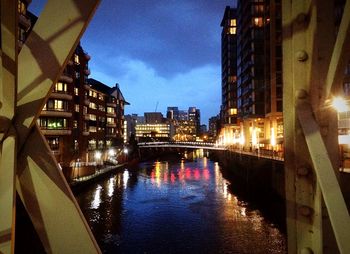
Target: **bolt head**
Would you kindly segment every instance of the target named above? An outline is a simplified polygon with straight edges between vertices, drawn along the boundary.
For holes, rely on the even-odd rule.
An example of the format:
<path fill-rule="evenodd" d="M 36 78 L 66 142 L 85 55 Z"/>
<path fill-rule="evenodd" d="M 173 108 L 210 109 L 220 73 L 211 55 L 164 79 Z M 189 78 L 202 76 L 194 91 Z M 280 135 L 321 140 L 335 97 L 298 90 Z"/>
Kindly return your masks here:
<path fill-rule="evenodd" d="M 307 60 L 308 59 L 308 55 L 306 51 L 302 50 L 301 50 L 297 52 L 296 57 L 298 61 L 303 62 Z"/>
<path fill-rule="evenodd" d="M 298 99 L 305 99 L 306 98 L 308 94 L 307 94 L 306 90 L 302 89 L 298 89 L 300 90 L 297 90 L 296 94 Z"/>

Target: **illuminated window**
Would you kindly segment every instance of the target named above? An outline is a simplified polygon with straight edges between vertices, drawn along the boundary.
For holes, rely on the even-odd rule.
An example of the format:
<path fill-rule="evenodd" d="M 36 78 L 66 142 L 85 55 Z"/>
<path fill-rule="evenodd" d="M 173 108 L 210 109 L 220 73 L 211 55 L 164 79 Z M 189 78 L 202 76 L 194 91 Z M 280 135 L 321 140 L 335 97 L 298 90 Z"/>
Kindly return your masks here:
<path fill-rule="evenodd" d="M 229 115 L 236 115 L 237 113 L 237 109 L 235 108 L 230 108 L 229 111 Z"/>
<path fill-rule="evenodd" d="M 66 92 L 67 90 L 67 84 L 65 83 L 59 82 L 55 84 L 55 86 L 54 91 L 57 92 Z"/>
<path fill-rule="evenodd" d="M 40 118 L 39 123 L 40 127 L 44 129 L 63 129 L 67 128 L 67 120 L 63 118 Z"/>
<path fill-rule="evenodd" d="M 236 27 L 230 27 L 229 30 L 229 34 L 236 34 Z"/>
<path fill-rule="evenodd" d="M 97 133 L 97 130 L 95 126 L 90 126 L 89 128 L 89 132 L 95 133 L 96 131 Z"/>
<path fill-rule="evenodd" d="M 77 120 L 74 120 L 73 123 L 73 128 L 77 128 L 78 127 L 78 123 Z"/>
<path fill-rule="evenodd" d="M 50 149 L 54 151 L 57 150 L 55 151 L 59 150 L 59 138 L 57 137 L 49 137 L 46 139 L 49 145 Z"/>
<path fill-rule="evenodd" d="M 97 105 L 95 103 L 91 102 L 89 103 L 89 107 L 93 109 L 97 109 Z"/>
<path fill-rule="evenodd" d="M 112 107 L 107 107 L 107 113 L 114 114 L 115 113 L 115 109 Z"/>
<path fill-rule="evenodd" d="M 96 149 L 96 140 L 94 139 L 90 140 L 88 142 L 88 147 L 90 150 L 95 149 Z"/>
<path fill-rule="evenodd" d="M 75 87 L 74 90 L 74 94 L 78 96 L 79 92 L 79 89 Z"/>
<path fill-rule="evenodd" d="M 79 56 L 76 54 L 74 54 L 74 63 L 78 65 L 80 64 Z"/>
<path fill-rule="evenodd" d="M 98 105 L 99 110 L 103 112 L 105 112 L 105 107 L 102 105 Z"/>
<path fill-rule="evenodd" d="M 263 18 L 261 17 L 255 17 L 254 20 L 254 26 L 261 27 L 263 26 Z"/>
<path fill-rule="evenodd" d="M 75 112 L 79 112 L 79 105 L 77 104 L 75 104 Z"/>
<path fill-rule="evenodd" d="M 26 10 L 27 10 L 26 6 L 22 1 L 18 1 L 18 12 L 21 14 L 26 15 Z"/>
<path fill-rule="evenodd" d="M 89 120 L 96 121 L 96 115 L 92 114 L 90 114 L 89 119 Z"/>
<path fill-rule="evenodd" d="M 114 118 L 108 117 L 107 118 L 107 123 L 110 124 L 114 124 L 115 123 Z"/>
<path fill-rule="evenodd" d="M 98 94 L 98 99 L 103 101 L 104 99 L 103 95 L 102 94 Z"/>
<path fill-rule="evenodd" d="M 231 19 L 230 22 L 230 26 L 237 26 L 236 23 L 236 19 Z"/>

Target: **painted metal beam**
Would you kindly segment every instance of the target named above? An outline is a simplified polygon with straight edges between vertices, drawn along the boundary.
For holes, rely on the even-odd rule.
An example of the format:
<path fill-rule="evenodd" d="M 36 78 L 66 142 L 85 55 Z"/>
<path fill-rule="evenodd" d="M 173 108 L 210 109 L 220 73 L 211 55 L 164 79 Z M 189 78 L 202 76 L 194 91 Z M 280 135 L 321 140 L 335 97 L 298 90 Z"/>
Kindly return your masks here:
<path fill-rule="evenodd" d="M 350 0 L 347 0 L 345 5 L 341 22 L 338 32 L 328 72 L 327 77 L 325 81 L 325 92 L 324 97 L 328 98 L 332 92 L 336 94 L 342 89 L 342 85 L 343 81 L 345 68 L 348 63 L 350 59 Z"/>
<path fill-rule="evenodd" d="M 48 1 L 46 5 L 18 56 L 18 86 L 17 97 L 16 120 L 15 124 L 19 134 L 19 148 L 23 145 L 30 130 L 39 116 L 43 106 L 48 98 L 54 85 L 74 51 L 78 43 L 81 36 L 85 30 L 97 7 L 99 0 L 62 0 L 58 1 Z"/>
<path fill-rule="evenodd" d="M 50 150 L 36 123 L 44 104 L 51 93 L 52 87 L 57 80 L 75 49 L 83 32 L 96 9 L 100 0 L 62 0 L 60 1 L 48 1 L 44 9 L 29 36 L 18 57 L 18 86 L 15 125 L 18 132 L 18 145 L 21 152 L 18 155 L 17 180 L 17 190 L 22 200 L 47 253 L 97 253 L 101 252 L 63 176 L 57 163 L 52 155 Z"/>
<path fill-rule="evenodd" d="M 0 84 L 0 207 L 1 211 L 0 222 L 0 252 L 5 254 L 14 252 L 15 238 L 15 197 L 16 199 L 15 184 L 16 154 L 16 139 L 14 130 L 11 126 L 11 121 L 14 116 L 16 97 L 17 67 L 17 1 L 9 0 L 1 0 L 1 51 Z"/>
<path fill-rule="evenodd" d="M 33 223 L 47 253 L 100 253 L 99 248 L 81 211 L 61 171 L 57 169 L 57 163 L 47 143 L 45 137 L 41 134 L 39 126 L 35 126 L 25 143 L 19 155 L 18 168 L 18 175 L 17 190 Z"/>
<path fill-rule="evenodd" d="M 311 106 L 305 98 L 299 98 L 297 105 L 297 113 L 299 121 L 306 139 L 315 172 L 317 176 L 317 180 L 320 185 L 323 196 L 334 232 L 338 245 L 338 247 L 341 253 L 350 253 L 350 243 L 349 239 L 350 233 L 350 219 L 346 204 L 344 199 L 336 176 L 324 142 L 320 133 L 319 127 L 314 117 Z"/>

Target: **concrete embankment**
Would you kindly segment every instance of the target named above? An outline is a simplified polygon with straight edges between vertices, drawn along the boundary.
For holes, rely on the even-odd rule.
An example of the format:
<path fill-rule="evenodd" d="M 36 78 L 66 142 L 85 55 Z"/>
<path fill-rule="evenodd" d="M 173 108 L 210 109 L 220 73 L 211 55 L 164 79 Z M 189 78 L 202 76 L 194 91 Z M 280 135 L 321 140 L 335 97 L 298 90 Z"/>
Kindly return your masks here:
<path fill-rule="evenodd" d="M 71 182 L 69 184 L 71 188 L 74 192 L 77 192 L 84 188 L 92 183 L 96 182 L 114 173 L 119 170 L 123 170 L 128 164 L 129 163 L 124 163 L 118 165 L 106 167 L 98 170 L 93 174 L 88 176 L 82 177 Z"/>

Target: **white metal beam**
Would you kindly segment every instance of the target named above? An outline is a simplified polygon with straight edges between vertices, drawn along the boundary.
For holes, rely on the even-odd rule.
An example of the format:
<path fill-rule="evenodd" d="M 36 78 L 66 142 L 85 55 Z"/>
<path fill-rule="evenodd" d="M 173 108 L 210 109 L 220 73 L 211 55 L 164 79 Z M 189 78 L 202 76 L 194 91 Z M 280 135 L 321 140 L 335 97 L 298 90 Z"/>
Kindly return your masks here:
<path fill-rule="evenodd" d="M 42 242 L 47 253 L 96 253 L 100 252 L 99 248 L 81 211 L 61 171 L 57 169 L 57 163 L 44 137 L 41 133 L 39 127 L 36 125 L 25 143 L 19 155 L 18 168 L 18 176 L 17 189 L 20 196 Z"/>
<path fill-rule="evenodd" d="M 328 212 L 340 252 L 343 253 L 350 253 L 350 243 L 349 239 L 350 231 L 350 219 L 346 204 L 344 199 L 336 176 L 325 145 L 320 133 L 319 127 L 315 120 L 310 104 L 304 99 L 299 99 L 297 106 L 297 110 L 298 118 L 304 133 L 317 178 L 320 185 L 323 196 Z"/>

